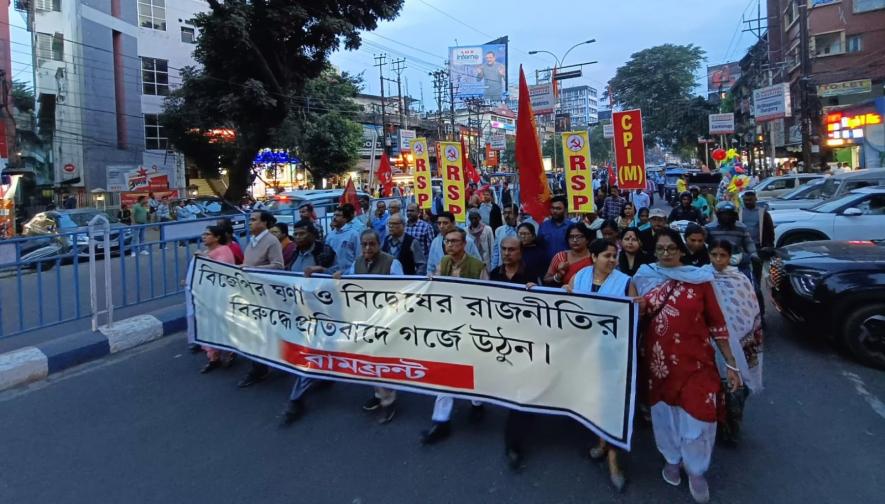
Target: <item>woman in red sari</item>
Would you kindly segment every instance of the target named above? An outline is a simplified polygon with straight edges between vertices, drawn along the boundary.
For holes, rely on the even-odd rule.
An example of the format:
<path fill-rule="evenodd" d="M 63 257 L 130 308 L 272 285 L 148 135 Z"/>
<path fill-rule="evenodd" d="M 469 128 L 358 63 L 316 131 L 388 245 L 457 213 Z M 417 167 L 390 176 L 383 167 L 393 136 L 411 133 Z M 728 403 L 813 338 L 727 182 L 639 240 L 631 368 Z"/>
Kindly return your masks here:
<path fill-rule="evenodd" d="M 668 483 L 677 487 L 681 482 L 680 467 L 688 474 L 690 492 L 696 502 L 708 502 L 709 488 L 703 475 L 708 469 L 715 440 L 718 403 L 717 399 L 721 384 L 715 361 L 714 342 L 724 356 L 728 370 L 728 385 L 733 391 L 741 386 L 741 377 L 729 344 L 726 322 L 712 286 L 713 272 L 695 267 L 681 265 L 681 259 L 688 251 L 677 231 L 666 228 L 656 237 L 655 246 L 656 264 L 642 266 L 634 277 L 634 282 L 647 303 L 646 320 L 642 353 L 644 378 L 640 384 L 651 408 L 652 424 L 657 447 L 666 460 L 661 476 Z"/>
<path fill-rule="evenodd" d="M 544 278 L 544 285 L 559 286 L 568 285 L 574 275 L 584 268 L 592 265 L 593 261 L 588 246 L 595 238 L 595 233 L 584 224 L 580 222 L 570 224 L 566 231 L 566 238 L 569 248 L 554 255 Z"/>

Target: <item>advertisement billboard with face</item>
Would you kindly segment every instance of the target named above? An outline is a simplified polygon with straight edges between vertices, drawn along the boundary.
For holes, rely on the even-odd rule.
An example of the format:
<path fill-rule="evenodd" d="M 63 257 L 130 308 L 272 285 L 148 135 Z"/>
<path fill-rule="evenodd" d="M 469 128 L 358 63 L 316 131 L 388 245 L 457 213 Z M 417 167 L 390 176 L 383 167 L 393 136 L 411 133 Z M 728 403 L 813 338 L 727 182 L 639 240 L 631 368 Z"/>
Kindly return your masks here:
<path fill-rule="evenodd" d="M 494 102 L 504 101 L 507 95 L 507 43 L 502 43 L 449 47 L 449 70 L 452 81 L 455 99 L 480 98 Z"/>
<path fill-rule="evenodd" d="M 739 62 L 733 62 L 724 64 L 707 67 L 707 75 L 708 95 L 712 96 L 722 92 L 728 92 L 731 88 L 740 77 L 741 73 Z"/>

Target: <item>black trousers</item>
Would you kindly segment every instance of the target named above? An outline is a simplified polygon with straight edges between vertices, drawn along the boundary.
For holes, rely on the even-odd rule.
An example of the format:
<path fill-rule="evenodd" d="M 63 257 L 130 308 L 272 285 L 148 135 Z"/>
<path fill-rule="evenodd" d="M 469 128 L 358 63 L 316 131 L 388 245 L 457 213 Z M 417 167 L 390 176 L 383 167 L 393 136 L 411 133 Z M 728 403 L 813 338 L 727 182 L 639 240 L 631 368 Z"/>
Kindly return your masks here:
<path fill-rule="evenodd" d="M 529 436 L 534 418 L 534 414 L 515 410 L 510 410 L 505 425 L 505 449 L 513 449 L 517 451 L 522 451 L 525 439 Z"/>

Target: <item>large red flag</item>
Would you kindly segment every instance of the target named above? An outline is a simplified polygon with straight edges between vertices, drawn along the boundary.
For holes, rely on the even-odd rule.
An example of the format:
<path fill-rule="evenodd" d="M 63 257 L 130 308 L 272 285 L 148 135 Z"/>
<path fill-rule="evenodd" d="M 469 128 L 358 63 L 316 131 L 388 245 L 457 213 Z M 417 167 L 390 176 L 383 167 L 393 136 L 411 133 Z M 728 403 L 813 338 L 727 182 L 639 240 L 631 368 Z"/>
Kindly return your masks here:
<path fill-rule="evenodd" d="M 378 180 L 382 186 L 382 193 L 383 197 L 389 197 L 391 194 L 394 186 L 392 169 L 390 165 L 388 156 L 382 153 L 381 157 L 379 167 L 376 173 Z"/>
<path fill-rule="evenodd" d="M 339 199 L 339 206 L 348 203 L 354 206 L 356 216 L 362 214 L 362 209 L 352 178 L 349 178 L 344 191 Z"/>
<path fill-rule="evenodd" d="M 478 184 L 481 180 L 479 174 L 469 158 L 468 151 L 465 146 L 463 135 L 460 139 L 464 162 L 464 168 L 465 178 L 474 183 Z"/>
<path fill-rule="evenodd" d="M 531 215 L 537 223 L 541 223 L 549 213 L 551 194 L 543 166 L 543 162 L 528 87 L 522 66 L 520 66 L 519 95 L 516 134 L 515 157 L 519 173 L 520 187 L 520 198 L 525 212 Z"/>

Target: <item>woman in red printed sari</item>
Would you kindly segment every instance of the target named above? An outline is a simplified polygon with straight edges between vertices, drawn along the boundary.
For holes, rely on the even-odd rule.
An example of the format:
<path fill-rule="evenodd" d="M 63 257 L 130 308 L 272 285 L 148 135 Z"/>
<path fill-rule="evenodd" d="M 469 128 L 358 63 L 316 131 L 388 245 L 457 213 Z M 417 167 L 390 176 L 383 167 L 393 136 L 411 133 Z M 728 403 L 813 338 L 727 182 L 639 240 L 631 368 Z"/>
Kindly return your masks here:
<path fill-rule="evenodd" d="M 643 370 L 646 377 L 640 384 L 651 408 L 652 426 L 657 447 L 667 461 L 661 474 L 667 483 L 677 486 L 681 483 L 681 467 L 687 473 L 691 495 L 696 502 L 708 502 L 709 488 L 703 475 L 708 469 L 715 440 L 718 402 L 721 383 L 715 361 L 714 344 L 722 351 L 728 370 L 728 385 L 733 391 L 741 386 L 741 377 L 729 344 L 726 322 L 712 286 L 713 273 L 693 266 L 681 266 L 681 257 L 688 251 L 677 231 L 666 228 L 655 239 L 656 264 L 642 266 L 633 278 L 639 292 L 647 301 L 646 318 L 648 325 L 643 335 Z"/>

